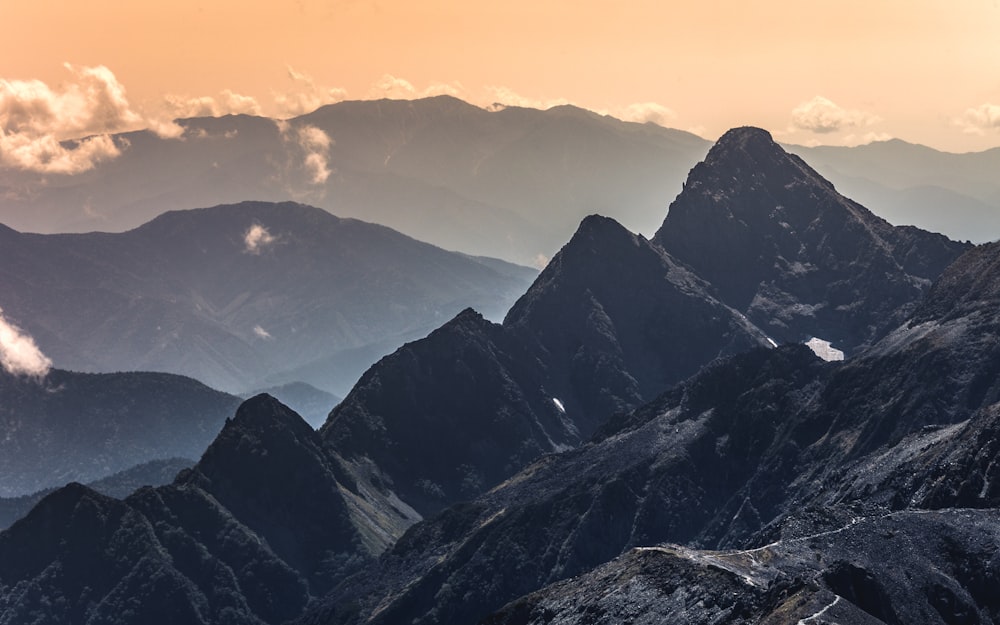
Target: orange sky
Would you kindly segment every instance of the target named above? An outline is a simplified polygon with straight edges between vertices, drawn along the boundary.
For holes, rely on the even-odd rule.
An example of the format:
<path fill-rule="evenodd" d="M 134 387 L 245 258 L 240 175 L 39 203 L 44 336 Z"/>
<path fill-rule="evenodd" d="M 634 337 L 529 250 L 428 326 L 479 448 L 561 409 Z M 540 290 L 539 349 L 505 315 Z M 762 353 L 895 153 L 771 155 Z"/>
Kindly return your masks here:
<path fill-rule="evenodd" d="M 497 101 L 542 106 L 562 101 L 636 120 L 652 119 L 714 139 L 732 125 L 759 124 L 787 142 L 840 144 L 895 137 L 951 151 L 979 150 L 1000 145 L 1000 7 L 997 0 L 814 0 L 661 2 L 530 0 L 460 3 L 449 0 L 359 0 L 278 2 L 246 0 L 174 0 L 168 4 L 117 0 L 0 0 L 0 78 L 5 80 L 9 97 L 36 79 L 58 94 L 79 78 L 80 68 L 105 65 L 126 93 L 130 122 L 196 111 L 194 98 L 210 96 L 218 113 L 235 108 L 234 94 L 251 97 L 263 114 L 286 116 L 338 98 L 410 97 L 447 91 L 480 105 Z"/>

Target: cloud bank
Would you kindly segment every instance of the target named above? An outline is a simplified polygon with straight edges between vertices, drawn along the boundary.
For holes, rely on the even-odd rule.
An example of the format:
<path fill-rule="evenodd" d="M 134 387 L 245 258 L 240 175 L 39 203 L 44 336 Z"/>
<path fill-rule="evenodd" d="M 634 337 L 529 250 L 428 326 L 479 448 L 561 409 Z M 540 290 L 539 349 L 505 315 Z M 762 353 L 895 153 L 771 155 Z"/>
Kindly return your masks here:
<path fill-rule="evenodd" d="M 344 100 L 347 93 L 345 89 L 334 87 L 322 87 L 317 85 L 311 76 L 297 71 L 289 66 L 287 70 L 289 78 L 293 81 L 295 88 L 287 92 L 274 94 L 274 100 L 278 110 L 278 118 L 289 118 L 311 112 L 325 105 L 335 103 Z"/>
<path fill-rule="evenodd" d="M 621 120 L 642 123 L 653 123 L 661 126 L 668 127 L 677 118 L 677 114 L 669 108 L 660 104 L 653 102 L 644 102 L 640 103 L 634 103 L 626 107 L 620 114 Z"/>
<path fill-rule="evenodd" d="M 52 365 L 52 361 L 42 353 L 35 343 L 32 337 L 6 319 L 0 308 L 0 367 L 14 375 L 26 375 L 39 378 L 47 375 Z"/>
<path fill-rule="evenodd" d="M 962 116 L 958 118 L 955 122 L 965 133 L 983 135 L 988 131 L 993 130 L 1000 130 L 1000 105 L 990 103 L 986 103 L 976 107 L 967 109 Z"/>
<path fill-rule="evenodd" d="M 66 63 L 65 68 L 73 75 L 73 80 L 57 90 L 38 80 L 0 80 L 0 165 L 25 170 L 48 173 L 71 174 L 89 170 L 101 161 L 114 158 L 120 154 L 120 146 L 115 143 L 108 134 L 136 128 L 144 121 L 130 106 L 123 87 L 107 67 L 77 67 Z M 86 137 L 78 141 L 66 142 L 81 137 Z"/>
<path fill-rule="evenodd" d="M 810 100 L 802 103 L 791 111 L 792 125 L 795 129 L 802 130 L 818 134 L 827 134 L 850 128 L 868 126 L 881 121 L 877 116 L 863 111 L 844 109 L 825 97 L 816 96 Z"/>

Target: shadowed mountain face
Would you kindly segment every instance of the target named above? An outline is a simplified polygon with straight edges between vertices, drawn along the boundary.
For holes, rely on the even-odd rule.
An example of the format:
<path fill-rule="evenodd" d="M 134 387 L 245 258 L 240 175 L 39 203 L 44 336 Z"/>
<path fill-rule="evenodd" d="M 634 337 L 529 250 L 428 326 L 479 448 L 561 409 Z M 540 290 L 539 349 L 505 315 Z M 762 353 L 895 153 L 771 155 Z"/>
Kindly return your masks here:
<path fill-rule="evenodd" d="M 737 313 L 708 294 L 708 286 L 653 245 L 607 218 L 590 216 L 499 326 L 468 310 L 423 340 L 404 346 L 372 367 L 331 415 L 321 432 L 328 442 L 355 462 L 372 461 L 383 473 L 388 486 L 425 515 L 475 495 L 505 479 L 539 455 L 575 446 L 590 436 L 600 423 L 614 412 L 627 410 L 693 373 L 716 357 L 766 343 L 765 337 Z"/>
<path fill-rule="evenodd" d="M 653 240 L 717 288 L 720 299 L 738 310 L 780 342 L 800 342 L 817 335 L 849 353 L 872 343 L 905 320 L 926 288 L 967 246 L 911 227 L 897 229 L 841 194 L 800 159 L 783 151 L 764 130 L 741 127 L 725 133 L 703 162 L 695 167 Z"/>
<path fill-rule="evenodd" d="M 293 203 L 248 202 L 236 205 L 168 213 L 132 231 L 120 234 L 32 235 L 0 230 L 0 285 L 5 313 L 35 338 L 41 348 L 59 367 L 90 371 L 159 370 L 189 374 L 217 388 L 239 391 L 297 379 L 343 393 L 369 363 L 407 339 L 422 335 L 469 305 L 499 319 L 535 274 L 528 269 L 447 252 L 380 226 L 335 217 L 322 210 Z"/>
<path fill-rule="evenodd" d="M 607 219 L 589 216 L 499 326 L 466 309 L 425 338 L 404 346 L 369 369 L 317 434 L 277 401 L 262 395 L 245 402 L 198 463 L 170 486 L 140 491 L 119 503 L 74 485 L 53 494 L 0 537 L 0 625 L 34 614 L 56 620 L 137 623 L 125 602 L 132 597 L 140 622 L 205 622 L 347 624 L 708 622 L 893 624 L 998 623 L 996 538 L 998 401 L 996 335 L 999 245 L 970 250 L 938 275 L 960 247 L 942 238 L 878 222 L 757 130 L 737 129 L 696 169 L 653 243 Z M 803 345 L 772 347 L 752 316 L 770 322 L 767 331 L 807 332 L 837 341 L 857 340 L 848 361 L 828 364 Z M 698 252 L 716 245 L 734 271 L 757 280 L 748 290 Z M 776 303 L 777 317 L 761 317 L 765 290 Z M 859 295 L 850 306 L 826 306 L 844 291 Z M 85 561 L 101 567 L 84 588 Z"/>
<path fill-rule="evenodd" d="M 92 481 L 151 460 L 181 456 L 197 457 L 218 433 L 225 420 L 240 402 L 239 398 L 213 390 L 192 379 L 168 374 L 142 373 L 86 374 L 52 370 L 44 380 L 11 375 L 0 369 L 0 454 L 0 496 L 7 497 L 26 494 L 72 481 Z"/>
<path fill-rule="evenodd" d="M 37 619 L 48 622 L 89 622 L 169 624 L 208 623 L 281 623 L 300 612 L 311 596 L 326 592 L 339 578 L 356 571 L 386 547 L 412 520 L 402 503 L 391 504 L 371 494 L 371 489 L 341 470 L 335 456 L 323 449 L 321 439 L 298 416 L 270 397 L 262 394 L 244 403 L 195 467 L 181 474 L 172 486 L 142 489 L 121 502 L 74 483 L 45 498 L 31 513 L 0 536 L 0 623 L 7 625 Z M 15 583 L 29 592 L 8 593 Z"/>
<path fill-rule="evenodd" d="M 560 583 L 505 608 L 492 622 L 614 622 L 634 604 L 680 623 L 698 623 L 709 617 L 735 622 L 787 622 L 809 617 L 841 598 L 827 613 L 848 623 L 997 622 L 1000 607 L 991 591 L 997 565 L 990 551 L 1000 493 L 995 484 L 999 393 L 989 383 L 976 395 L 969 374 L 994 362 L 996 308 L 992 303 L 1000 245 L 970 251 L 942 276 L 916 317 L 857 359 L 843 364 L 823 363 L 802 345 L 753 351 L 723 360 L 638 410 L 608 422 L 591 442 L 573 451 L 544 458 L 489 493 L 411 528 L 376 567 L 331 595 L 302 623 L 476 622 L 520 596 Z M 935 301 L 947 294 L 963 303 L 935 313 Z M 971 506 L 984 512 L 929 511 Z M 337 607 L 360 601 L 357 615 Z M 751 549 L 747 551 L 705 552 L 698 549 Z"/>

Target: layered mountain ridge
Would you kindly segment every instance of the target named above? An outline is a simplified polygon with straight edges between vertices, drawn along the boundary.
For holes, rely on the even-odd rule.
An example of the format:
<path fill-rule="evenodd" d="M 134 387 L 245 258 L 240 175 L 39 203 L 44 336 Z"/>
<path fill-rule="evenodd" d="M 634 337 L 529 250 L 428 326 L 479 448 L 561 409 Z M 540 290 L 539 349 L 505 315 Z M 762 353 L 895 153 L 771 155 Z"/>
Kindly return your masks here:
<path fill-rule="evenodd" d="M 234 393 L 298 380 L 342 394 L 369 364 L 405 340 L 421 336 L 469 305 L 499 319 L 536 273 L 530 269 L 450 252 L 416 241 L 382 226 L 336 217 L 320 209 L 294 203 L 245 202 L 240 204 L 166 213 L 136 229 L 118 234 L 31 235 L 7 230 L 0 234 L 0 286 L 5 314 L 26 330 L 58 367 L 86 371 L 157 370 L 191 375 L 214 387 Z"/>
<path fill-rule="evenodd" d="M 264 395 L 246 401 L 196 466 L 167 487 L 141 490 L 120 503 L 76 485 L 56 492 L 0 537 L 0 624 L 35 615 L 124 622 L 469 623 L 766 622 L 923 623 L 1000 622 L 995 593 L 996 444 L 995 323 L 1000 246 L 968 247 L 913 229 L 894 229 L 851 202 L 758 130 L 740 129 L 726 135 L 694 172 L 652 242 L 608 219 L 589 216 L 499 325 L 467 309 L 425 338 L 406 345 L 370 367 L 317 434 L 282 404 Z M 712 248 L 721 239 L 735 270 L 757 278 L 750 288 L 713 278 Z M 852 352 L 844 363 L 824 363 L 801 343 L 809 334 L 833 340 Z M 105 572 L 84 589 L 80 583 L 87 560 Z M 844 292 L 861 295 L 852 305 L 837 303 Z"/>

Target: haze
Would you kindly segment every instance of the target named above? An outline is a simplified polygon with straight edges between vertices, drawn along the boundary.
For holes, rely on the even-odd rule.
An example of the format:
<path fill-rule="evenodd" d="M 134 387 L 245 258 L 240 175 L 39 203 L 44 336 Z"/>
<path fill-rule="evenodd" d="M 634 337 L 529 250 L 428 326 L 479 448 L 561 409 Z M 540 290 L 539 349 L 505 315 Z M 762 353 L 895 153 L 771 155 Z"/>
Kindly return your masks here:
<path fill-rule="evenodd" d="M 245 112 L 288 117 L 343 98 L 414 97 L 447 92 L 482 106 L 496 102 L 542 107 L 564 102 L 638 121 L 652 121 L 714 139 L 731 126 L 751 124 L 769 128 L 779 140 L 792 143 L 850 145 L 895 137 L 949 151 L 977 151 L 1000 145 L 1000 8 L 995 0 L 934 1 L 784 0 L 756 3 L 721 0 L 694 3 L 509 1 L 501 3 L 300 0 L 295 3 L 180 0 L 169 3 L 130 3 L 108 0 L 86 3 L 40 0 L 4 3 L 4 36 L 0 42 L 0 93 L 8 110 L 20 87 L 38 81 L 57 94 L 72 88 L 86 68 L 107 67 L 128 100 L 127 115 L 110 120 L 120 127 L 85 129 L 91 132 L 160 123 L 175 116 Z M 9 120 L 2 131 L 13 133 Z"/>

